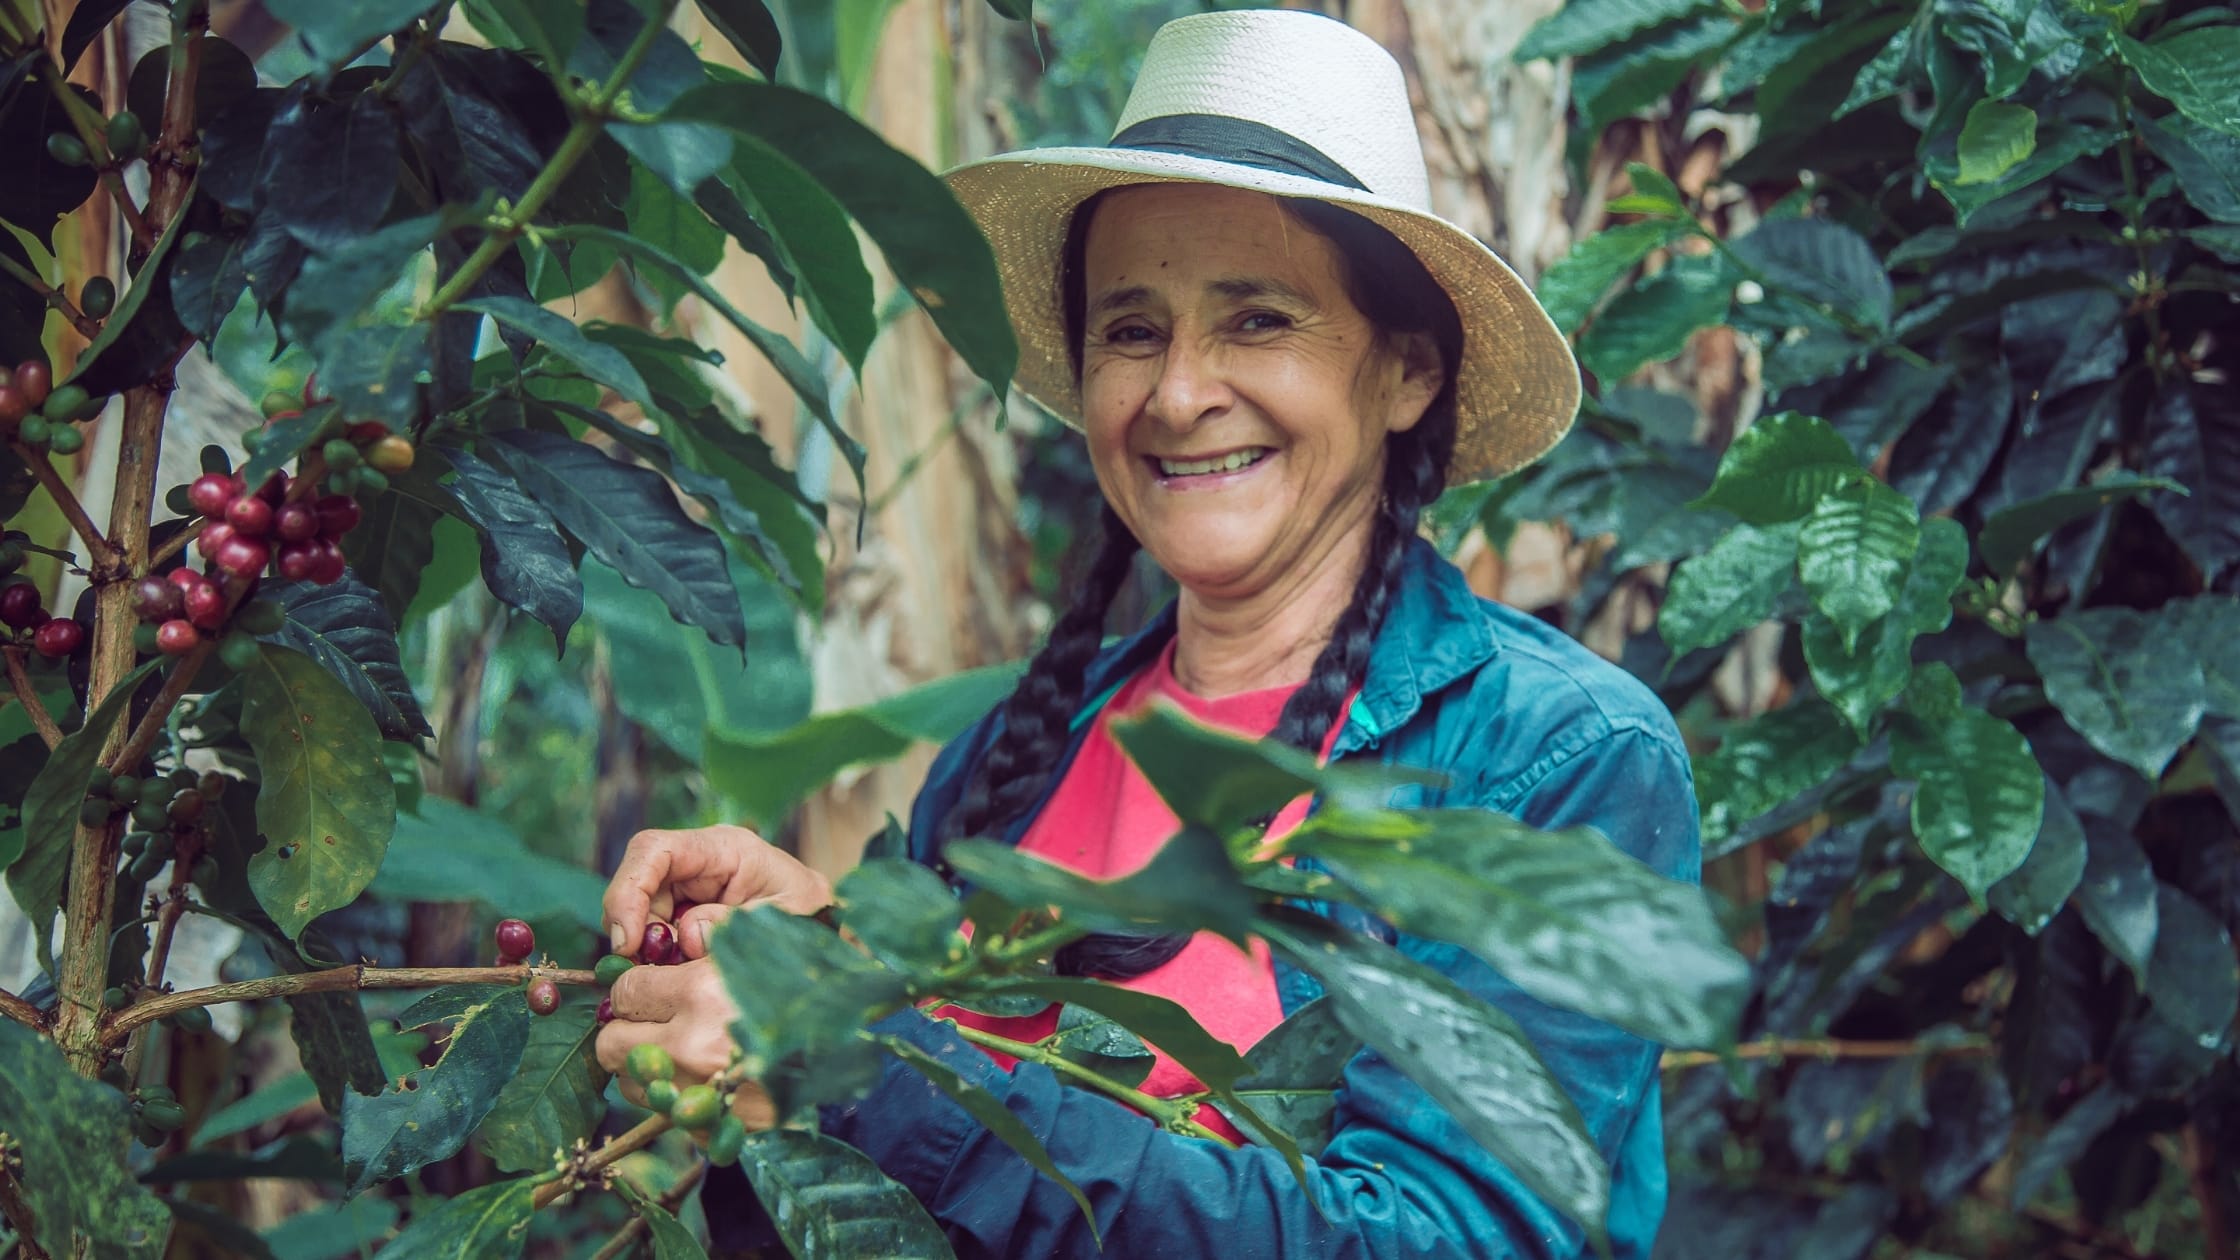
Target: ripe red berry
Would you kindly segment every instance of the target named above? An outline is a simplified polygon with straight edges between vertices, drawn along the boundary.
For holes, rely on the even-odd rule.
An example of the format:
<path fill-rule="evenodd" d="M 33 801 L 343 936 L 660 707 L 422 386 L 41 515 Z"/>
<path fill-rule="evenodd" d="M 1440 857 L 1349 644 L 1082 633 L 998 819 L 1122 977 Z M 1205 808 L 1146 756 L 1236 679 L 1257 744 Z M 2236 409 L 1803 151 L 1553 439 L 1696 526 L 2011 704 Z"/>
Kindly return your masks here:
<path fill-rule="evenodd" d="M 553 1014 L 561 1005 L 561 996 L 558 984 L 548 977 L 539 977 L 529 983 L 527 990 L 527 1003 L 533 1013 L 541 1016 Z"/>
<path fill-rule="evenodd" d="M 142 620 L 159 622 L 178 616 L 181 609 L 181 589 L 162 576 L 151 574 L 137 580 L 133 589 L 136 612 Z"/>
<path fill-rule="evenodd" d="M 614 1017 L 614 1012 L 611 997 L 602 997 L 596 1011 L 596 1021 L 601 1024 L 611 1022 Z"/>
<path fill-rule="evenodd" d="M 201 633 L 186 620 L 175 619 L 163 623 L 157 630 L 157 649 L 168 656 L 181 656 L 195 648 L 201 641 Z"/>
<path fill-rule="evenodd" d="M 533 954 L 536 944 L 534 932 L 530 925 L 516 917 L 501 920 L 496 926 L 494 935 L 497 948 L 501 956 L 524 960 Z"/>
<path fill-rule="evenodd" d="M 26 582 L 9 586 L 0 591 L 0 623 L 19 629 L 27 629 L 37 624 L 37 615 L 42 611 L 40 594 L 36 586 Z"/>
<path fill-rule="evenodd" d="M 222 625 L 225 613 L 225 597 L 215 584 L 205 582 L 186 591 L 183 602 L 186 618 L 194 627 L 204 630 L 213 630 Z"/>
<path fill-rule="evenodd" d="M 289 480 L 285 473 L 276 471 L 268 476 L 256 492 L 256 496 L 273 508 L 277 508 L 286 498 Z"/>
<path fill-rule="evenodd" d="M 69 618 L 54 618 L 40 626 L 35 634 L 34 646 L 41 654 L 50 658 L 66 657 L 75 652 L 85 639 L 85 630 L 81 623 Z"/>
<path fill-rule="evenodd" d="M 226 571 L 242 578 L 253 577 L 264 570 L 270 559 L 270 549 L 265 543 L 244 537 L 237 533 L 219 548 L 213 558 Z"/>
<path fill-rule="evenodd" d="M 232 475 L 218 473 L 206 473 L 199 476 L 188 486 L 189 501 L 196 511 L 207 517 L 219 517 L 238 494 L 238 484 Z"/>
<path fill-rule="evenodd" d="M 315 537 L 319 528 L 317 514 L 308 506 L 301 503 L 288 503 L 279 508 L 274 515 L 273 531 L 283 542 L 298 542 Z"/>
<path fill-rule="evenodd" d="M 32 412 L 33 406 L 20 389 L 10 383 L 0 386 L 0 423 L 12 424 L 20 421 Z"/>
<path fill-rule="evenodd" d="M 229 523 L 222 518 L 213 520 L 205 525 L 196 542 L 196 551 L 206 558 L 214 557 L 222 546 L 234 537 L 235 531 Z"/>
<path fill-rule="evenodd" d="M 670 925 L 658 921 L 647 924 L 639 956 L 640 962 L 655 965 L 668 965 L 676 948 L 676 936 Z"/>
<path fill-rule="evenodd" d="M 327 585 L 339 580 L 343 577 L 347 567 L 347 561 L 338 543 L 331 538 L 318 541 L 312 570 L 309 576 L 312 582 L 319 585 Z"/>
<path fill-rule="evenodd" d="M 316 542 L 286 542 L 278 549 L 277 560 L 280 576 L 288 581 L 301 582 L 309 581 L 319 565 L 320 549 Z"/>
<path fill-rule="evenodd" d="M 254 539 L 264 537 L 272 529 L 275 513 L 273 507 L 259 497 L 244 497 L 233 501 L 226 510 L 226 519 L 238 536 Z"/>
<path fill-rule="evenodd" d="M 34 408 L 45 402 L 51 390 L 52 380 L 50 368 L 46 362 L 34 359 L 25 361 L 15 367 L 14 384 Z"/>
<path fill-rule="evenodd" d="M 165 575 L 165 581 L 182 592 L 206 583 L 208 579 L 183 565 L 172 570 Z"/>
<path fill-rule="evenodd" d="M 354 499 L 345 495 L 330 495 L 319 499 L 314 506 L 319 526 L 319 533 L 328 538 L 338 538 L 356 527 L 362 517 L 362 509 Z"/>

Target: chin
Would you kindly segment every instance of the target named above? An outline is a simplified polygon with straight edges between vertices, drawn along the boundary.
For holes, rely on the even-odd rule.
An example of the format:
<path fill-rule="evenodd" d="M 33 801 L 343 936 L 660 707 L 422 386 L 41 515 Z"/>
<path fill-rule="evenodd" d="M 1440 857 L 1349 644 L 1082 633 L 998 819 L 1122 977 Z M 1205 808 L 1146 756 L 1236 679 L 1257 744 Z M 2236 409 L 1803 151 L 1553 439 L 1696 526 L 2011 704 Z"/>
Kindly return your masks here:
<path fill-rule="evenodd" d="M 1246 584 L 1265 553 L 1262 547 L 1239 545 L 1226 540 L 1199 535 L 1188 539 L 1168 539 L 1147 547 L 1163 569 L 1183 588 L 1199 595 L 1218 596 L 1229 593 Z"/>

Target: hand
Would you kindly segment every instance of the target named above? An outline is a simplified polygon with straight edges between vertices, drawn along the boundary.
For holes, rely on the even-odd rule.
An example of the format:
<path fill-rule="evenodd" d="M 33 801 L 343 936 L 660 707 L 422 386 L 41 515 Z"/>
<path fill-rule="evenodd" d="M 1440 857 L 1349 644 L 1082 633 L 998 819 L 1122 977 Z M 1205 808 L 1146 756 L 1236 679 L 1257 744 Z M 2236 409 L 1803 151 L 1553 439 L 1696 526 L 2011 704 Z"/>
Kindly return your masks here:
<path fill-rule="evenodd" d="M 680 944 L 689 960 L 706 957 L 708 928 L 733 908 L 770 904 L 795 914 L 811 914 L 832 903 L 831 881 L 745 828 L 720 825 L 698 829 L 642 831 L 634 835 L 602 901 L 614 953 L 636 956 L 648 919 L 671 920 L 680 905 L 692 903 L 674 922 Z"/>
<path fill-rule="evenodd" d="M 738 1012 L 714 963 L 703 958 L 674 966 L 639 966 L 623 974 L 608 992 L 615 1017 L 599 1030 L 594 1047 L 600 1064 L 616 1076 L 624 1096 L 640 1106 L 646 1105 L 642 1087 L 622 1073 L 625 1060 L 633 1047 L 648 1043 L 661 1045 L 674 1061 L 679 1085 L 708 1081 L 730 1064 L 734 1045 L 727 1028 Z M 750 1082 L 741 1084 L 733 1094 L 731 1108 L 750 1132 L 771 1128 L 777 1122 L 774 1108 L 760 1087 Z"/>

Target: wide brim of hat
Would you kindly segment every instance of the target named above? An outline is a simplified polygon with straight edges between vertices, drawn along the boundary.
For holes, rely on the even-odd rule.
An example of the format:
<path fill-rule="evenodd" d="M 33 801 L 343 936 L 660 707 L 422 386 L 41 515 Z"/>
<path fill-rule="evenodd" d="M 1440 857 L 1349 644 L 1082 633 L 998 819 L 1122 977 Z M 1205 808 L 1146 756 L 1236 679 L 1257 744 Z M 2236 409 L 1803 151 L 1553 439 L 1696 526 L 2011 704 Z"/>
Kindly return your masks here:
<path fill-rule="evenodd" d="M 1567 433 L 1580 404 L 1581 378 L 1569 345 L 1516 272 L 1476 238 L 1435 215 L 1368 193 L 1313 179 L 1197 157 L 1141 150 L 1081 147 L 1037 149 L 989 158 L 956 168 L 944 176 L 953 192 L 984 229 L 994 249 L 1009 312 L 1021 342 L 1016 387 L 1069 425 L 1080 425 L 1078 389 L 1065 341 L 1059 278 L 1064 241 L 1072 213 L 1082 201 L 1105 189 L 1154 182 L 1204 182 L 1338 204 L 1384 227 L 1414 251 L 1456 305 L 1465 334 L 1456 383 L 1457 439 L 1447 481 L 1456 484 L 1504 475 L 1541 457 Z"/>

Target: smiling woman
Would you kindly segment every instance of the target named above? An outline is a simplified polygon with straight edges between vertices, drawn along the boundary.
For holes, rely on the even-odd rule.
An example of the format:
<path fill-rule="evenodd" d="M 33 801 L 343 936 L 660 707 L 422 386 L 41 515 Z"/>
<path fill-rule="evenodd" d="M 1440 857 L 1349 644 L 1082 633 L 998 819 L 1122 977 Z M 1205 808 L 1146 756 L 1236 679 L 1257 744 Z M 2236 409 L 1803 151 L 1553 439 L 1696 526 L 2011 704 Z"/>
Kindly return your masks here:
<path fill-rule="evenodd" d="M 1653 693 L 1536 620 L 1482 601 L 1416 532 L 1418 513 L 1450 483 L 1499 475 L 1537 458 L 1571 425 L 1580 383 L 1567 346 L 1512 271 L 1480 243 L 1433 214 L 1399 67 L 1367 37 L 1310 13 L 1257 11 L 1186 18 L 1161 29 L 1110 146 L 1010 154 L 951 173 L 951 185 L 994 243 L 1023 352 L 1019 386 L 1083 433 L 1104 499 L 1104 537 L 1072 602 L 1012 696 L 941 754 L 912 813 L 910 855 L 945 874 L 948 845 L 984 836 L 1096 878 L 1143 869 L 1179 824 L 1112 737 L 1112 720 L 1161 699 L 1216 727 L 1289 744 L 1328 760 L 1369 759 L 1439 770 L 1446 786 L 1400 788 L 1395 807 L 1489 809 L 1542 828 L 1592 826 L 1663 876 L 1694 880 L 1700 854 L 1687 753 Z M 963 1107 L 898 1066 L 856 1103 L 822 1109 L 821 1129 L 861 1149 L 922 1202 L 964 1256 L 1577 1256 L 1587 1233 L 1532 1191 L 1534 1170 L 1506 1167 L 1387 1059 L 1365 1050 L 1348 1065 L 1330 1139 L 1302 1179 L 1207 1107 L 1191 1136 L 1155 1126 L 1120 1102 L 1057 1088 L 1048 1069 L 973 1050 L 955 1025 L 1015 1046 L 1050 1035 L 1062 1011 L 1002 1017 L 952 1008 L 903 1012 L 878 1025 L 999 1100 L 1094 1206 L 1101 1242 L 1058 1181 L 1042 1176 Z M 1405 935 L 1341 906 L 1331 917 L 1384 939 L 1505 1012 L 1538 1045 L 1613 1172 L 1607 1230 L 1614 1255 L 1645 1257 L 1664 1206 L 1655 1044 L 1596 1019 L 1541 1004 L 1470 954 Z M 1194 937 L 1089 936 L 1059 952 L 1057 970 L 1173 999 L 1222 1040 L 1245 1050 L 1318 992 L 1307 975 L 1204 932 Z M 821 879 L 742 830 L 641 835 L 606 901 L 617 951 L 634 950 L 650 912 L 683 900 L 716 902 L 685 916 L 687 953 L 704 953 L 701 917 L 755 899 L 810 911 L 831 897 Z M 645 1040 L 668 1041 L 720 1066 L 729 1004 L 719 984 L 689 995 L 682 980 L 624 978 L 599 1050 L 611 1064 Z M 1140 549 L 1176 580 L 1181 596 L 1148 625 L 1106 646 L 1107 615 Z M 769 1241 L 755 1201 L 729 1170 L 717 1170 L 705 1199 L 718 1246 L 740 1254 Z M 1189 1071 L 1162 1054 L 1141 1089 L 1155 1099 L 1203 1092 Z M 1270 839 L 1297 827 L 1315 803 L 1302 797 L 1264 820 Z"/>

